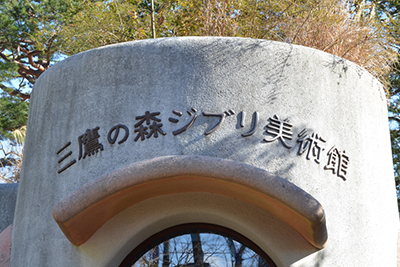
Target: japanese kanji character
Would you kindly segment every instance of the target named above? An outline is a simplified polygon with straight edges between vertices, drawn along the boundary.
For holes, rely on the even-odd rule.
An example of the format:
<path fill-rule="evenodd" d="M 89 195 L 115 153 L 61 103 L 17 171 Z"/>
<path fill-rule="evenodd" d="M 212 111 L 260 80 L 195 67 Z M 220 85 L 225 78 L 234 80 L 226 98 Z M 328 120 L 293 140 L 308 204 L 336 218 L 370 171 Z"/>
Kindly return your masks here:
<path fill-rule="evenodd" d="M 337 174 L 337 176 L 343 178 L 341 179 L 346 180 L 347 170 L 349 161 L 349 157 L 345 154 L 345 151 L 341 152 L 335 147 L 337 146 L 333 146 L 327 153 L 328 157 L 328 164 L 323 168 L 326 170 L 332 170 L 333 174 Z"/>
<path fill-rule="evenodd" d="M 192 108 L 190 112 L 189 109 L 187 112 L 189 116 L 193 116 L 193 117 L 186 125 L 181 128 L 177 130 L 173 131 L 173 135 L 177 135 L 182 133 L 191 127 L 195 121 L 198 116 L 196 115 L 198 114 L 193 114 L 192 112 L 196 113 L 198 111 L 194 108 Z M 171 111 L 176 115 L 180 117 L 181 117 L 183 113 L 179 111 L 175 110 Z M 175 123 L 179 122 L 179 120 L 175 118 L 171 118 L 170 116 L 169 120 L 170 122 Z"/>
<path fill-rule="evenodd" d="M 151 113 L 148 111 L 146 111 L 144 116 L 138 116 L 134 119 L 139 120 L 134 126 L 136 128 L 134 132 L 138 134 L 136 136 L 134 140 L 135 141 L 137 141 L 140 137 L 141 141 L 142 141 L 149 138 L 153 135 L 156 139 L 158 137 L 158 133 L 163 134 L 161 135 L 166 135 L 166 133 L 160 128 L 164 125 L 156 122 L 161 122 L 161 119 L 157 118 L 156 116 L 160 115 L 160 112 L 155 112 Z M 148 125 L 150 126 L 148 127 L 142 125 L 145 121 L 147 126 Z M 150 132 L 147 132 L 148 129 L 150 129 Z M 150 124 L 151 121 L 153 121 L 151 125 Z"/>
<path fill-rule="evenodd" d="M 103 145 L 99 142 L 98 138 L 100 137 L 99 132 L 98 134 L 99 127 L 97 127 L 93 129 L 87 129 L 85 134 L 82 135 L 78 137 L 79 145 L 79 161 L 82 157 L 82 145 L 84 149 L 83 159 L 84 157 L 96 154 L 99 150 L 103 151 Z"/>
<path fill-rule="evenodd" d="M 153 135 L 156 138 L 158 138 L 158 133 L 163 134 L 161 135 L 166 135 L 166 133 L 160 128 L 164 125 L 162 124 L 156 124 L 158 123 L 154 121 L 152 125 L 149 126 L 150 131 L 148 135 L 147 134 L 147 138 L 149 138 Z"/>
<path fill-rule="evenodd" d="M 254 111 L 252 121 L 252 125 L 250 131 L 244 134 L 242 134 L 242 137 L 247 137 L 253 135 L 255 133 L 259 118 L 259 113 Z M 243 110 L 242 112 L 240 124 L 241 127 L 244 127 L 245 123 L 245 113 Z"/>
<path fill-rule="evenodd" d="M 298 134 L 299 139 L 296 141 L 300 143 L 298 154 L 299 155 L 301 155 L 307 150 L 306 160 L 310 160 L 310 156 L 314 157 L 315 162 L 319 164 L 320 157 L 320 153 L 325 149 L 319 145 L 322 143 L 325 143 L 326 141 L 316 133 L 312 133 L 312 136 L 308 135 L 306 129 L 305 130 L 304 128 L 302 132 Z"/>
<path fill-rule="evenodd" d="M 138 116 L 134 119 L 139 120 L 134 126 L 136 128 L 140 125 L 144 123 L 146 120 L 146 125 L 150 125 L 150 121 L 152 120 L 157 122 L 161 122 L 161 119 L 156 118 L 156 116 L 160 115 L 160 112 L 157 112 L 151 113 L 148 111 L 146 111 L 144 116 Z"/>
<path fill-rule="evenodd" d="M 129 135 L 129 130 L 127 127 L 127 126 L 120 124 L 117 125 L 111 128 L 108 134 L 107 138 L 110 144 L 114 144 L 118 138 L 119 132 L 121 128 L 125 130 L 125 134 L 123 138 L 119 141 L 118 140 L 118 144 L 121 144 L 126 141 Z M 115 132 L 114 137 L 112 137 L 113 132 Z"/>
<path fill-rule="evenodd" d="M 146 136 L 148 135 L 147 129 L 149 128 L 142 125 L 140 125 L 139 128 L 135 129 L 134 132 L 137 133 L 138 133 L 135 138 L 134 141 L 136 142 L 140 137 L 142 142 L 143 141 L 144 141 Z"/>
<path fill-rule="evenodd" d="M 266 133 L 273 135 L 273 139 L 268 139 L 264 138 L 264 141 L 269 142 L 275 141 L 275 140 L 279 139 L 285 147 L 290 149 L 292 146 L 286 143 L 285 139 L 292 140 L 293 133 L 292 130 L 293 125 L 289 123 L 288 119 L 281 121 L 277 115 L 274 115 L 274 117 L 270 117 L 269 120 L 269 124 L 265 127 L 267 127 Z"/>
<path fill-rule="evenodd" d="M 58 169 L 58 174 L 59 174 L 77 162 L 76 161 L 75 159 L 68 163 L 63 167 L 59 170 Z M 62 162 L 72 154 L 72 151 L 70 151 L 60 159 L 58 161 L 59 165 Z M 68 142 L 67 144 L 63 146 L 60 150 L 57 151 L 57 155 L 58 155 L 68 147 L 71 145 L 71 142 Z"/>
<path fill-rule="evenodd" d="M 226 111 L 223 113 L 218 113 L 202 112 L 203 116 L 210 116 L 219 117 L 220 119 L 218 123 L 211 129 L 210 130 L 205 132 L 205 133 L 203 134 L 208 135 L 212 133 L 219 129 L 222 124 L 227 116 L 230 116 L 236 113 L 232 110 L 228 110 L 230 111 Z"/>

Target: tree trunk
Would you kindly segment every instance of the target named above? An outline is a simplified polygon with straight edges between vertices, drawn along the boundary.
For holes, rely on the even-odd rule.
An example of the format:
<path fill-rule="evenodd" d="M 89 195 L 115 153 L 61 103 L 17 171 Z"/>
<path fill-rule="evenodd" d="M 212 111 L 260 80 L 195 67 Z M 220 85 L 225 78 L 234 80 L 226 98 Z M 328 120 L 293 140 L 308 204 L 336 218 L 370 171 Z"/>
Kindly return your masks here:
<path fill-rule="evenodd" d="M 155 15 L 154 0 L 151 0 L 151 26 L 152 34 L 152 38 L 156 38 L 155 23 Z"/>
<path fill-rule="evenodd" d="M 168 239 L 167 241 L 163 242 L 163 260 L 162 267 L 169 267 L 170 260 L 169 255 L 170 243 Z"/>
<path fill-rule="evenodd" d="M 202 248 L 201 242 L 200 235 L 199 233 L 193 233 L 195 234 L 191 234 L 192 243 L 194 260 L 195 267 L 203 267 L 204 265 L 204 254 Z"/>

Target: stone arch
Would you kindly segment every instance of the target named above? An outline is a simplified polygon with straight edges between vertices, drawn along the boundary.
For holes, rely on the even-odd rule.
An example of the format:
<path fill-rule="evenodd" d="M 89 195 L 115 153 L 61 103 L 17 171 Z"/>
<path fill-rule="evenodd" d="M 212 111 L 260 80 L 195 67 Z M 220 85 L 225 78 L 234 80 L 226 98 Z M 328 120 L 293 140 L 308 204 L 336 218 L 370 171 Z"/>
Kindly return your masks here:
<path fill-rule="evenodd" d="M 238 199 L 259 207 L 273 214 L 291 226 L 311 244 L 317 248 L 323 248 L 327 241 L 327 234 L 324 210 L 317 200 L 297 186 L 278 176 L 256 167 L 247 164 L 220 158 L 197 156 L 166 156 L 134 163 L 100 177 L 85 185 L 58 203 L 53 210 L 53 216 L 61 229 L 71 243 L 78 246 L 86 242 L 101 226 L 120 212 L 133 205 L 150 198 L 164 195 L 195 192 L 206 192 L 218 194 Z"/>

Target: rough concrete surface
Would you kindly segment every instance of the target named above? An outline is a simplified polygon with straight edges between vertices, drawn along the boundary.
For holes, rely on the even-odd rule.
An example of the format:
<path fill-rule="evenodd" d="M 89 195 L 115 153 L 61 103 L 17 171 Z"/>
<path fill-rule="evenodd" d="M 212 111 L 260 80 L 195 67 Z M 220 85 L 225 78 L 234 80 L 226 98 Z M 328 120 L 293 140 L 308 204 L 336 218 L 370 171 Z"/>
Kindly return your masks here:
<path fill-rule="evenodd" d="M 117 266 L 136 245 L 158 231 L 180 223 L 201 221 L 228 227 L 248 237 L 271 256 L 278 266 L 309 267 L 356 266 L 396 266 L 398 217 L 392 166 L 385 94 L 379 82 L 365 70 L 350 62 L 323 52 L 304 47 L 263 40 L 236 38 L 187 37 L 159 39 L 125 43 L 92 50 L 71 57 L 51 67 L 36 82 L 32 95 L 20 187 L 13 233 L 11 266 Z M 327 246 L 321 250 L 315 249 L 290 227 L 277 218 L 255 206 L 230 197 L 207 193 L 186 193 L 150 198 L 122 211 L 105 224 L 82 246 L 73 246 L 62 233 L 52 216 L 54 206 L 89 182 L 134 163 L 172 155 L 203 156 L 227 159 L 250 165 L 280 176 L 302 189 L 318 201 L 325 210 L 328 239 Z M 277 134 L 284 124 L 286 138 Z M 84 145 L 92 137 L 92 151 Z M 150 116 L 148 121 L 143 120 L 147 110 Z M 253 129 L 255 133 L 242 137 Z M 217 131 L 207 134 L 219 125 Z"/>
<path fill-rule="evenodd" d="M 15 209 L 17 198 L 18 188 L 18 184 L 0 184 L 0 232 L 1 232 L 5 229 L 11 224 L 13 223 Z"/>
<path fill-rule="evenodd" d="M 400 267 L 400 224 L 399 226 L 398 236 L 397 245 L 397 267 Z"/>
<path fill-rule="evenodd" d="M 0 233 L 0 267 L 9 267 L 10 261 L 11 252 L 12 236 L 12 225 L 10 225 Z"/>

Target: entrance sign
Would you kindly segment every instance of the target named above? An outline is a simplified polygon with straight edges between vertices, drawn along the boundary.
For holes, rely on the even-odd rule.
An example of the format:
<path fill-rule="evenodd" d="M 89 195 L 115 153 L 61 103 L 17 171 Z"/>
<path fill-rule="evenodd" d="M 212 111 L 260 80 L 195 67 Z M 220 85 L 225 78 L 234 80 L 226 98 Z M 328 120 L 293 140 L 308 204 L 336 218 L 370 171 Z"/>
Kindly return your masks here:
<path fill-rule="evenodd" d="M 186 37 L 148 40 L 118 44 L 87 51 L 59 62 L 42 74 L 35 84 L 32 95 L 24 154 L 24 159 L 12 233 L 11 267 L 27 266 L 88 267 L 119 266 L 153 236 L 182 225 L 212 225 L 238 234 L 254 246 L 270 266 L 379 266 L 396 267 L 398 217 L 392 165 L 385 92 L 378 81 L 365 70 L 350 62 L 326 53 L 309 48 L 264 40 L 232 38 Z M 187 263 L 196 265 L 194 255 L 203 255 L 194 244 L 208 238 L 200 236 L 192 242 Z M 169 267 L 184 263 L 171 261 Z"/>
<path fill-rule="evenodd" d="M 146 111 L 145 115 L 135 117 L 140 121 L 134 124 L 136 136 L 133 142 L 144 141 L 152 137 L 158 138 L 159 134 L 164 136 L 168 134 L 162 130 L 162 126 L 161 119 L 154 116 L 160 116 L 160 112 L 152 112 Z M 288 119 L 280 120 L 278 116 L 274 115 L 268 119 L 269 123 L 265 126 L 266 130 L 265 133 L 273 138 L 266 138 L 262 139 L 267 143 L 279 140 L 287 149 L 291 149 L 295 145 L 286 143 L 293 139 L 293 125 L 289 123 Z M 307 160 L 313 159 L 318 164 L 320 163 L 321 153 L 324 149 L 326 141 L 316 133 L 308 134 L 305 128 L 298 134 L 297 144 L 299 142 L 298 155 L 302 155 L 305 151 Z M 78 137 L 79 149 L 79 155 L 78 160 L 96 154 L 104 149 L 99 140 L 100 138 L 99 132 L 100 128 L 98 126 L 92 129 L 87 129 L 85 134 Z M 339 177 L 346 181 L 347 170 L 349 162 L 349 158 L 345 151 L 341 152 L 334 146 L 328 151 L 327 165 L 323 168 L 331 171 Z M 124 130 L 124 134 L 118 144 L 119 145 L 127 141 L 129 134 L 129 128 L 125 125 L 119 124 L 114 126 L 108 131 L 107 138 L 108 142 L 112 145 L 118 140 L 120 128 Z M 234 110 L 230 110 L 220 114 L 215 113 L 203 112 L 203 116 L 214 116 L 219 118 L 218 123 L 211 129 L 204 133 L 206 136 L 216 131 L 222 124 L 227 116 L 235 114 Z M 198 115 L 194 115 L 192 119 L 187 124 L 181 128 L 172 132 L 174 136 L 183 133 L 192 126 Z M 250 131 L 240 135 L 246 137 L 253 135 L 257 129 L 257 125 L 259 114 L 255 111 L 254 116 L 255 120 Z M 74 158 L 71 162 L 59 166 L 62 167 L 57 171 L 59 174 L 77 162 Z M 72 152 L 71 150 L 57 162 L 61 164 L 67 157 L 71 156 Z M 243 127 L 245 118 L 242 110 L 239 124 Z M 67 144 L 57 151 L 57 155 L 71 144 L 70 140 Z M 179 120 L 171 117 L 168 120 L 173 123 L 179 122 Z M 174 110 L 171 112 L 182 117 L 182 112 Z M 187 111 L 189 115 L 193 115 L 191 111 Z M 192 112 L 198 112 L 193 107 Z M 144 123 L 149 126 L 143 126 Z M 246 143 L 241 144 L 246 146 Z"/>

